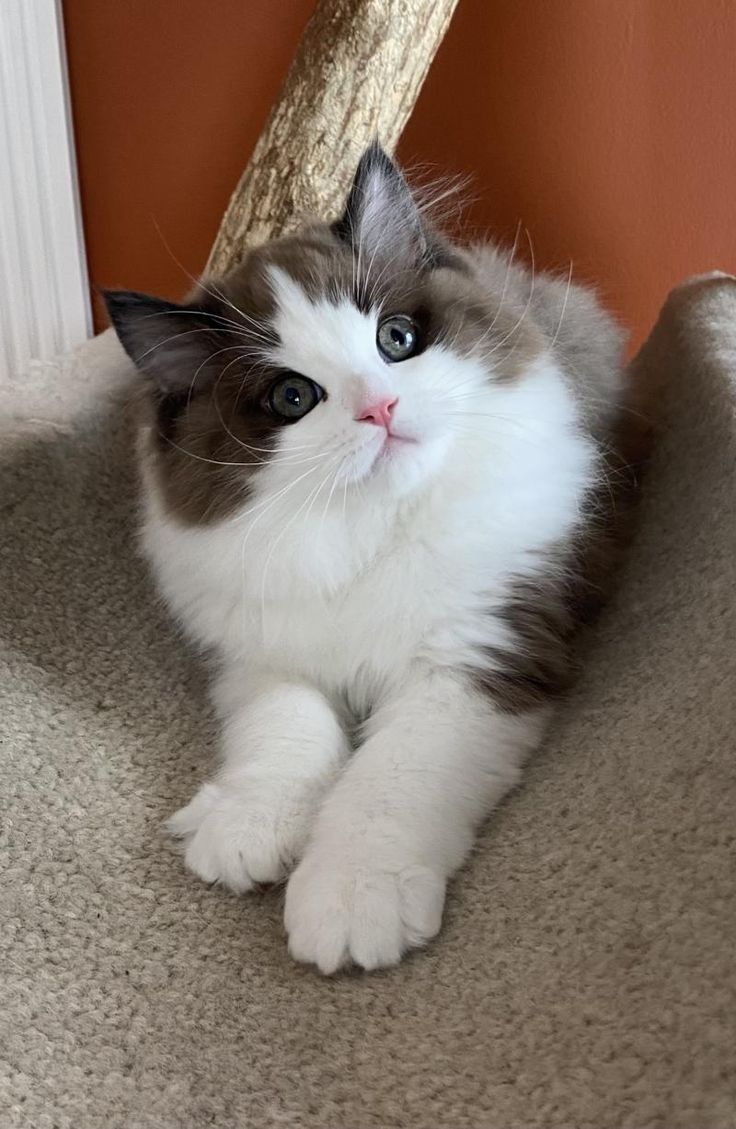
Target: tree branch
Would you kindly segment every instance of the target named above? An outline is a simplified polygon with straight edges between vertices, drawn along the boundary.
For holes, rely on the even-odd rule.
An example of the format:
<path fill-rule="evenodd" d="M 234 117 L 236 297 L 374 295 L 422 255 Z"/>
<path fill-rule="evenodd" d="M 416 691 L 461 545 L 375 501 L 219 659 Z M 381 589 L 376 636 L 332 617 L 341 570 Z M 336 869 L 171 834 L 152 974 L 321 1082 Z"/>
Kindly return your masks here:
<path fill-rule="evenodd" d="M 239 263 L 248 247 L 289 231 L 306 219 L 338 215 L 361 151 L 376 136 L 389 152 L 394 149 L 414 105 L 433 58 L 452 17 L 458 0 L 321 0 L 306 28 L 283 88 L 226 211 L 207 264 L 206 274 L 223 275 Z"/>

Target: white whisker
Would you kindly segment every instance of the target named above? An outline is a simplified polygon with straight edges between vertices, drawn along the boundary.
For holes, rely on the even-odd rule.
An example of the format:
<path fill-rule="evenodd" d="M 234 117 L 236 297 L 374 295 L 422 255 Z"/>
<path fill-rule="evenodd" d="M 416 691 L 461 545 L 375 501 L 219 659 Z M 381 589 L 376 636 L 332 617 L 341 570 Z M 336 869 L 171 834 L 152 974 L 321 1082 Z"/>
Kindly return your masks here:
<path fill-rule="evenodd" d="M 317 497 L 325 484 L 329 479 L 332 468 L 330 466 L 325 476 L 314 490 L 307 497 L 284 525 L 272 543 L 264 563 L 261 584 L 261 592 L 260 597 L 262 621 L 265 626 L 265 596 L 268 568 L 277 547 L 308 503 L 308 508 L 305 516 L 306 520 Z"/>
<path fill-rule="evenodd" d="M 550 350 L 553 350 L 559 336 L 567 306 L 570 293 L 573 270 L 573 263 L 571 259 L 570 261 L 566 289 L 559 320 L 555 333 L 550 343 Z"/>

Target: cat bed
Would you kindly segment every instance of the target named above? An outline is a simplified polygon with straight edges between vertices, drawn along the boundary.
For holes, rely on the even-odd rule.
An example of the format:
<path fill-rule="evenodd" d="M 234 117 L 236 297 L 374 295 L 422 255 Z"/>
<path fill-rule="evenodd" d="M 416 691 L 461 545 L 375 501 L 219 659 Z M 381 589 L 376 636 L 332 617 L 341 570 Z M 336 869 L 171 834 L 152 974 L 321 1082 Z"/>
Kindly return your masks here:
<path fill-rule="evenodd" d="M 736 279 L 721 275 L 693 280 L 674 291 L 636 364 L 661 370 L 669 388 L 659 444 L 647 485 L 640 532 L 616 598 L 598 627 L 584 676 L 517 792 L 493 815 L 470 861 L 450 889 L 443 932 L 430 948 L 388 972 L 323 978 L 288 959 L 282 928 L 282 890 L 241 898 L 202 885 L 186 871 L 160 824 L 189 797 L 211 763 L 213 736 L 201 664 L 184 649 L 156 598 L 131 534 L 135 496 L 125 398 L 131 370 L 110 332 L 55 363 L 38 364 L 0 389 L 0 727 L 2 734 L 0 936 L 3 1000 L 0 1012 L 0 1122 L 43 1129 L 173 1129 L 180 1126 L 424 1129 L 430 1125 L 613 1129 L 722 1129 L 736 1124 L 736 1032 L 734 812 L 736 801 Z"/>

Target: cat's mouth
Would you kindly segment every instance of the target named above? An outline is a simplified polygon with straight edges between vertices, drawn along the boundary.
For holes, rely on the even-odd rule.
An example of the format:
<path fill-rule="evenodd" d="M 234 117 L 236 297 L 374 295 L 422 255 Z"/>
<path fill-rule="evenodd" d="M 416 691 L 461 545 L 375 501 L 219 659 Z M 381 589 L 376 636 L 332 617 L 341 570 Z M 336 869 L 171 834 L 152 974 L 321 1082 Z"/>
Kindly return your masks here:
<path fill-rule="evenodd" d="M 389 457 L 410 446 L 416 446 L 418 441 L 415 437 L 388 431 L 385 434 L 376 456 L 377 460 Z"/>
<path fill-rule="evenodd" d="M 380 434 L 375 434 L 355 453 L 359 463 L 363 464 L 359 477 L 368 475 L 392 464 L 402 462 L 404 457 L 408 457 L 412 448 L 416 450 L 420 445 L 420 438 L 401 432 L 396 432 L 385 430 Z"/>

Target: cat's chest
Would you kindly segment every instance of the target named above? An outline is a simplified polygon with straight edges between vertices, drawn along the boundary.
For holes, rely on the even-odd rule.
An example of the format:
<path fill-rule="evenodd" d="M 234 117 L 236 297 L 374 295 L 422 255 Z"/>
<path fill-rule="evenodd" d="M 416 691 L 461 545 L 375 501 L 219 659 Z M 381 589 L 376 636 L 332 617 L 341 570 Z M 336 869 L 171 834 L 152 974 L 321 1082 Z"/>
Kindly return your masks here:
<path fill-rule="evenodd" d="M 289 669 L 318 670 L 321 676 L 336 685 L 351 683 L 359 676 L 376 679 L 404 667 L 425 646 L 430 646 L 438 624 L 445 618 L 462 615 L 462 592 L 443 583 L 441 563 L 418 546 L 403 553 L 397 552 L 353 578 L 342 590 L 328 596 L 298 585 L 281 600 L 272 599 L 264 603 L 249 601 L 250 627 L 248 637 L 257 643 L 263 657 Z"/>
<path fill-rule="evenodd" d="M 317 677 L 338 688 L 362 680 L 394 679 L 415 659 L 465 665 L 480 648 L 498 644 L 504 621 L 492 613 L 502 606 L 514 579 L 544 567 L 544 550 L 569 535 L 579 518 L 584 493 L 595 469 L 595 448 L 579 434 L 565 429 L 543 442 L 510 443 L 508 452 L 493 448 L 472 460 L 464 455 L 409 514 L 392 514 L 380 500 L 371 508 L 358 492 L 344 515 L 341 505 L 311 521 L 308 509 L 243 525 L 242 518 L 205 528 L 181 528 L 151 501 L 143 538 L 167 600 L 191 636 L 238 662 L 261 663 Z"/>
<path fill-rule="evenodd" d="M 242 554 L 243 536 L 237 529 L 183 530 L 159 522 L 148 524 L 144 538 L 163 590 L 179 619 L 198 640 L 234 658 L 300 672 L 317 672 L 333 685 L 345 685 L 360 677 L 390 676 L 424 651 L 442 644 L 444 638 L 457 633 L 483 607 L 483 592 L 489 584 L 488 549 L 481 550 L 477 536 L 461 538 L 449 531 L 445 536 L 422 537 L 418 529 L 400 539 L 350 575 L 348 580 L 331 588 L 319 582 L 287 544 L 276 560 Z M 338 556 L 341 548 L 335 544 L 328 556 Z"/>

